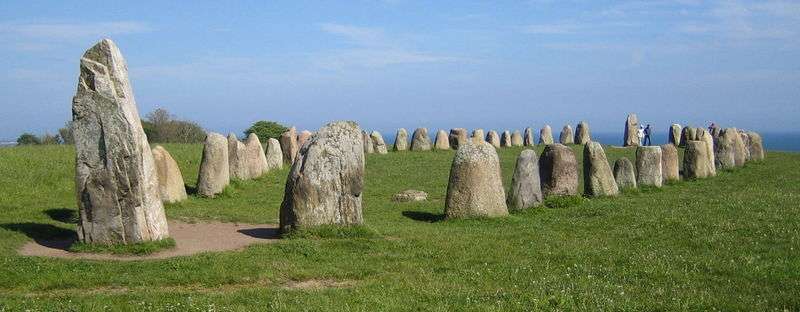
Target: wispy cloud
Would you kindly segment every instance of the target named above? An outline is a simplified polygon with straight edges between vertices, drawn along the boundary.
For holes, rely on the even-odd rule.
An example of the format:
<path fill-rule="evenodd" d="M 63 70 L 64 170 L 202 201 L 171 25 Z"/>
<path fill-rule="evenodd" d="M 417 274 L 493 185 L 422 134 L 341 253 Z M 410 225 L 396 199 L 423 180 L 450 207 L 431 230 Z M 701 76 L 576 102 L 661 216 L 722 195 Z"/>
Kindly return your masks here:
<path fill-rule="evenodd" d="M 530 25 L 523 27 L 523 32 L 531 34 L 569 34 L 573 33 L 581 28 L 580 26 L 573 23 L 561 23 L 559 24 L 544 24 Z"/>
<path fill-rule="evenodd" d="M 324 23 L 320 25 L 322 31 L 331 34 L 340 36 L 360 45 L 371 46 L 381 45 L 385 44 L 385 35 L 383 31 L 377 28 L 361 27 L 349 25 L 330 23 Z"/>
<path fill-rule="evenodd" d="M 0 23 L 0 34 L 6 34 L 26 38 L 61 40 L 65 40 L 116 35 L 130 34 L 148 32 L 154 29 L 146 23 L 134 21 L 118 21 L 116 22 L 82 23 L 16 23 L 10 22 Z"/>

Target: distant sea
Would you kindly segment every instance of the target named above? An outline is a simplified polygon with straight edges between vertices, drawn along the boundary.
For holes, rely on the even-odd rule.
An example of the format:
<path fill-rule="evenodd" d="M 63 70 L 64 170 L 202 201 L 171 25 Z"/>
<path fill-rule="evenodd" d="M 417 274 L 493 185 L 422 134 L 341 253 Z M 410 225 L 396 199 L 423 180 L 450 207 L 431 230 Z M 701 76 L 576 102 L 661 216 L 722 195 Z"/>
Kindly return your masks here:
<path fill-rule="evenodd" d="M 0 147 L 7 147 L 16 146 L 17 143 L 13 141 L 0 141 Z"/>

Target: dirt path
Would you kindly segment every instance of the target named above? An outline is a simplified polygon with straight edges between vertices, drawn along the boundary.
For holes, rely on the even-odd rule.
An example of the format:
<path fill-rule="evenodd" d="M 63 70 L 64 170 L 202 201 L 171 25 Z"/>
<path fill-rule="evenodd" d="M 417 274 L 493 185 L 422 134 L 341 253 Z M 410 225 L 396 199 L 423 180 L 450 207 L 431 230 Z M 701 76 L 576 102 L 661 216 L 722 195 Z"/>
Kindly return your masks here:
<path fill-rule="evenodd" d="M 77 259 L 134 261 L 135 260 L 162 259 L 196 254 L 204 252 L 239 250 L 256 243 L 269 243 L 274 242 L 279 238 L 277 225 L 261 224 L 251 224 L 212 222 L 185 223 L 180 221 L 170 220 L 169 225 L 170 236 L 175 240 L 176 244 L 175 248 L 144 256 L 136 256 L 104 254 L 74 253 L 66 250 L 76 239 L 75 237 L 57 240 L 41 240 L 29 242 L 20 248 L 19 253 L 25 256 L 35 256 Z"/>

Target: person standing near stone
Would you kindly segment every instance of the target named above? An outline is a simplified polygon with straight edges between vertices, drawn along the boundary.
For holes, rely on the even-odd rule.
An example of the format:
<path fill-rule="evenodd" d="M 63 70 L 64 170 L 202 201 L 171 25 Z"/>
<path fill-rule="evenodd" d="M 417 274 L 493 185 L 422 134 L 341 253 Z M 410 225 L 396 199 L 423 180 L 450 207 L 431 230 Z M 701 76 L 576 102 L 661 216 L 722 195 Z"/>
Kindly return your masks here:
<path fill-rule="evenodd" d="M 683 146 L 682 141 L 682 127 L 678 124 L 673 124 L 670 126 L 669 137 L 669 143 L 670 143 L 677 147 L 678 146 Z"/>
<path fill-rule="evenodd" d="M 397 130 L 396 137 L 394 143 L 394 150 L 397 151 L 406 151 L 408 148 L 408 135 L 406 129 L 402 128 L 401 128 Z"/>
<path fill-rule="evenodd" d="M 521 210 L 541 205 L 543 201 L 539 171 L 538 158 L 535 150 L 527 149 L 522 151 L 516 161 L 515 169 L 512 178 L 512 186 L 507 198 L 507 203 L 510 210 Z"/>
<path fill-rule="evenodd" d="M 299 148 L 297 142 L 296 127 L 291 127 L 291 128 L 282 134 L 281 133 L 280 139 L 281 149 L 283 153 L 283 158 L 285 163 L 291 164 L 293 163 Z"/>
<path fill-rule="evenodd" d="M 604 196 L 615 196 L 619 194 L 619 189 L 604 151 L 600 143 L 589 141 L 584 146 L 583 160 L 584 172 L 584 195 L 595 197 Z"/>
<path fill-rule="evenodd" d="M 532 128 L 528 127 L 524 129 L 524 146 L 531 147 L 535 146 L 534 134 L 532 130 Z"/>
<path fill-rule="evenodd" d="M 501 142 L 500 138 L 498 134 L 495 130 L 490 130 L 487 135 L 486 140 L 489 144 L 496 148 L 500 148 L 501 146 Z"/>
<path fill-rule="evenodd" d="M 373 154 L 374 152 L 374 144 L 370 135 L 365 131 L 362 132 L 362 137 L 364 153 L 367 154 Z"/>
<path fill-rule="evenodd" d="M 636 177 L 634 166 L 632 162 L 626 157 L 621 158 L 617 159 L 614 165 L 614 177 L 619 189 L 633 189 L 637 188 Z"/>
<path fill-rule="evenodd" d="M 539 143 L 542 144 L 548 145 L 550 144 L 554 144 L 554 140 L 551 127 L 549 125 L 545 125 L 540 131 L 540 136 Z"/>
<path fill-rule="evenodd" d="M 503 131 L 500 141 L 501 148 L 502 147 L 511 147 L 512 145 L 511 139 L 511 135 L 509 131 L 508 130 L 504 130 L 506 131 Z"/>
<path fill-rule="evenodd" d="M 545 197 L 554 196 L 568 196 L 577 195 L 578 181 L 578 174 L 577 161 L 571 148 L 561 144 L 551 144 L 545 146 L 539 162 L 540 168 L 541 182 L 542 192 Z"/>
<path fill-rule="evenodd" d="M 197 191 L 200 196 L 212 197 L 222 192 L 226 186 L 230 184 L 230 175 L 227 142 L 225 137 L 219 134 L 211 132 L 207 134 L 205 141 L 200 167 L 197 185 Z"/>
<path fill-rule="evenodd" d="M 679 165 L 678 155 L 678 151 L 674 144 L 665 144 L 660 146 L 662 154 L 662 175 L 663 181 L 676 181 L 680 180 Z"/>
<path fill-rule="evenodd" d="M 576 144 L 582 145 L 586 144 L 591 141 L 591 134 L 589 128 L 588 123 L 584 121 L 581 121 L 577 126 L 575 133 L 575 137 L 574 142 Z"/>
<path fill-rule="evenodd" d="M 630 146 L 639 146 L 640 140 L 639 142 L 638 131 L 639 126 L 638 121 L 638 117 L 632 113 L 627 116 L 624 132 L 624 142 L 623 146 L 627 147 Z"/>
<path fill-rule="evenodd" d="M 644 130 L 644 144 L 642 145 L 648 146 L 652 145 L 651 136 L 651 128 L 649 124 L 648 123 Z"/>
<path fill-rule="evenodd" d="M 467 130 L 463 128 L 455 128 L 451 129 L 448 137 L 450 147 L 453 149 L 458 149 L 460 145 L 465 144 L 468 139 Z"/>
<path fill-rule="evenodd" d="M 519 130 L 514 130 L 511 136 L 511 142 L 512 146 L 520 147 L 523 146 L 523 139 L 521 134 Z"/>
<path fill-rule="evenodd" d="M 373 148 L 376 153 L 381 154 L 386 154 L 388 153 L 388 149 L 384 140 L 381 134 L 377 131 L 372 131 L 370 135 L 371 140 L 373 143 Z"/>
<path fill-rule="evenodd" d="M 72 100 L 72 125 L 76 154 L 75 187 L 79 217 L 76 231 L 80 242 L 92 244 L 127 244 L 164 239 L 170 237 L 160 193 L 156 164 L 141 123 L 128 73 L 126 61 L 113 41 L 105 38 L 86 51 L 80 59 L 80 74 L 76 93 Z"/>
<path fill-rule="evenodd" d="M 247 173 L 249 178 L 252 179 L 259 177 L 267 172 L 267 161 L 264 149 L 263 148 L 258 137 L 255 133 L 250 133 L 245 143 L 245 163 L 247 167 Z"/>
<path fill-rule="evenodd" d="M 437 150 L 449 150 L 450 148 L 449 139 L 447 133 L 443 130 L 439 129 L 441 130 L 438 130 L 435 139 L 435 143 L 434 148 Z"/>
<path fill-rule="evenodd" d="M 228 150 L 229 170 L 230 178 L 233 179 L 244 180 L 249 179 L 246 162 L 245 149 L 245 145 L 238 140 L 237 136 L 233 133 L 229 133 L 227 138 Z"/>
<path fill-rule="evenodd" d="M 363 136 L 359 127 L 355 122 L 340 121 L 327 124 L 311 137 L 301 150 L 287 177 L 284 196 L 280 211 L 280 230 L 284 233 L 301 228 L 323 225 L 340 225 L 345 226 L 362 224 L 362 193 L 364 185 L 365 157 L 363 149 Z"/>
<path fill-rule="evenodd" d="M 479 129 L 474 129 L 472 135 L 471 140 L 472 138 L 473 143 L 480 143 L 485 142 L 485 138 L 484 129 L 478 128 Z"/>
<path fill-rule="evenodd" d="M 431 142 L 428 136 L 426 128 L 417 128 L 414 132 L 412 136 L 411 149 L 413 151 L 431 151 Z"/>
<path fill-rule="evenodd" d="M 283 165 L 282 153 L 279 141 L 274 138 L 269 138 L 267 145 L 266 151 L 265 153 L 267 161 L 267 170 L 282 169 Z"/>
<path fill-rule="evenodd" d="M 640 187 L 644 185 L 649 186 L 661 187 L 663 182 L 662 167 L 662 154 L 660 146 L 638 146 L 636 152 L 636 161 L 637 183 Z"/>
<path fill-rule="evenodd" d="M 451 219 L 482 217 L 494 217 L 508 215 L 508 211 L 502 179 L 499 158 L 494 148 L 487 143 L 474 144 L 470 142 L 462 146 L 456 151 L 451 168 L 444 211 L 446 218 Z"/>

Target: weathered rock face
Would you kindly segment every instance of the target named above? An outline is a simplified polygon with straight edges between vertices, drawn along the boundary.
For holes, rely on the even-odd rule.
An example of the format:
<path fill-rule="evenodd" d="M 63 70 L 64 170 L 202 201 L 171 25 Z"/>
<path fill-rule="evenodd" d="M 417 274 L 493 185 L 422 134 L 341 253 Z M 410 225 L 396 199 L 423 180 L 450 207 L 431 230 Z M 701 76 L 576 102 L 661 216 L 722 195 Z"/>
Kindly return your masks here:
<path fill-rule="evenodd" d="M 377 131 L 373 131 L 370 135 L 373 145 L 375 152 L 379 154 L 386 154 L 388 153 L 388 149 L 386 144 L 381 134 Z"/>
<path fill-rule="evenodd" d="M 541 184 L 544 197 L 556 195 L 577 195 L 578 181 L 578 173 L 577 162 L 573 150 L 566 146 L 561 144 L 550 144 L 545 147 L 539 162 L 540 166 Z"/>
<path fill-rule="evenodd" d="M 230 133 L 227 138 L 229 169 L 230 178 L 233 179 L 245 180 L 249 178 L 248 169 L 246 164 L 245 145 L 239 141 L 237 137 L 234 133 Z"/>
<path fill-rule="evenodd" d="M 632 113 L 627 116 L 624 132 L 624 146 L 639 146 L 638 132 L 637 134 L 639 124 L 637 115 Z"/>
<path fill-rule="evenodd" d="M 299 149 L 296 138 L 296 131 L 295 127 L 291 127 L 290 129 L 282 134 L 280 138 L 281 149 L 283 153 L 283 161 L 291 165 L 294 161 L 297 153 Z"/>
<path fill-rule="evenodd" d="M 540 131 L 540 134 L 539 143 L 548 145 L 550 144 L 554 144 L 554 141 L 551 128 L 549 125 L 545 125 Z"/>
<path fill-rule="evenodd" d="M 401 128 L 397 130 L 397 131 L 394 143 L 394 150 L 397 151 L 404 151 L 408 150 L 408 135 L 406 129 L 402 128 Z"/>
<path fill-rule="evenodd" d="M 716 139 L 715 146 L 715 166 L 717 170 L 721 170 L 732 169 L 736 167 L 735 154 L 735 147 L 734 136 L 739 136 L 738 132 L 731 128 L 723 129 L 720 134 Z"/>
<path fill-rule="evenodd" d="M 480 143 L 485 142 L 485 136 L 484 129 L 479 129 L 474 129 L 472 134 L 472 138 L 473 143 Z"/>
<path fill-rule="evenodd" d="M 245 143 L 245 163 L 247 167 L 248 178 L 255 178 L 259 177 L 268 171 L 268 166 L 265 152 L 256 134 L 250 133 Z"/>
<path fill-rule="evenodd" d="M 716 139 L 721 133 L 721 129 L 718 125 L 714 125 L 710 127 L 709 132 L 712 137 L 712 139 Z"/>
<path fill-rule="evenodd" d="M 72 101 L 73 121 L 72 129 L 74 134 L 76 153 L 76 189 L 80 219 L 77 229 L 79 239 L 87 243 L 110 244 L 124 244 L 168 238 L 168 228 L 159 191 L 159 183 L 153 155 L 142 127 L 132 88 L 128 76 L 126 62 L 117 47 L 111 40 L 105 39 L 86 51 L 80 61 L 80 75 L 76 94 Z"/>
<path fill-rule="evenodd" d="M 426 192 L 417 190 L 406 190 L 396 194 L 392 196 L 392 200 L 396 202 L 416 202 L 428 200 L 427 199 L 428 194 Z"/>
<path fill-rule="evenodd" d="M 501 146 L 500 138 L 498 134 L 495 130 L 490 130 L 487 135 L 486 140 L 488 143 L 496 148 L 500 148 Z"/>
<path fill-rule="evenodd" d="M 363 136 L 357 123 L 340 121 L 328 124 L 320 129 L 300 150 L 287 178 L 284 197 L 280 212 L 280 228 L 283 233 L 297 228 L 329 224 L 338 225 L 353 225 L 363 223 L 361 198 L 364 182 L 364 165 Z"/>
<path fill-rule="evenodd" d="M 745 161 L 748 162 L 752 160 L 749 147 L 750 145 L 750 138 L 749 134 L 745 131 L 739 129 L 739 134 L 743 143 L 745 147 L 744 151 L 745 157 Z"/>
<path fill-rule="evenodd" d="M 298 134 L 297 139 L 298 148 L 302 148 L 303 144 L 310 138 L 312 134 L 310 131 L 304 130 Z"/>
<path fill-rule="evenodd" d="M 560 143 L 565 145 L 570 144 L 574 144 L 574 137 L 572 127 L 569 125 L 565 125 L 562 130 L 560 136 Z"/>
<path fill-rule="evenodd" d="M 530 147 L 535 145 L 534 134 L 532 128 L 528 127 L 524 129 L 524 139 L 523 137 L 524 142 L 523 142 L 525 147 L 526 146 Z"/>
<path fill-rule="evenodd" d="M 693 140 L 697 140 L 696 135 L 696 128 L 690 127 L 691 126 L 687 126 L 682 129 L 680 146 L 684 146 L 687 141 Z"/>
<path fill-rule="evenodd" d="M 411 149 L 413 151 L 427 151 L 431 150 L 431 142 L 428 136 L 427 129 L 425 128 L 417 128 L 414 132 L 412 136 Z"/>
<path fill-rule="evenodd" d="M 283 158 L 281 149 L 280 144 L 278 140 L 271 137 L 268 141 L 265 155 L 267 160 L 267 170 L 282 169 L 283 165 Z"/>
<path fill-rule="evenodd" d="M 575 137 L 574 142 L 576 144 L 586 144 L 591 141 L 591 135 L 588 123 L 584 121 L 581 121 L 577 126 L 575 133 Z"/>
<path fill-rule="evenodd" d="M 499 159 L 494 148 L 488 143 L 473 144 L 469 142 L 457 150 L 451 168 L 445 207 L 445 214 L 447 218 L 491 217 L 507 215 L 508 211 L 505 200 L 505 193 L 502 182 Z"/>
<path fill-rule="evenodd" d="M 373 142 L 371 137 L 370 136 L 366 131 L 362 131 L 362 135 L 363 149 L 365 154 L 371 154 L 375 152 L 374 149 L 374 142 Z"/>
<path fill-rule="evenodd" d="M 662 167 L 662 154 L 660 146 L 638 146 L 636 152 L 637 185 L 641 186 L 646 185 L 658 187 L 661 187 L 663 182 Z"/>
<path fill-rule="evenodd" d="M 161 201 L 171 203 L 179 202 L 186 199 L 187 195 L 182 175 L 176 161 L 171 157 L 170 153 L 160 146 L 156 146 L 152 151 L 158 178 Z"/>
<path fill-rule="evenodd" d="M 542 203 L 543 199 L 539 170 L 538 157 L 534 150 L 526 149 L 520 155 L 517 159 L 514 173 L 512 177 L 512 186 L 507 198 L 507 203 L 510 210 L 520 210 L 538 206 Z"/>
<path fill-rule="evenodd" d="M 523 140 L 522 135 L 519 130 L 514 130 L 514 131 L 511 135 L 511 142 L 512 146 L 516 146 L 518 147 L 523 146 Z"/>
<path fill-rule="evenodd" d="M 734 144 L 734 155 L 735 165 L 738 167 L 743 167 L 747 159 L 747 153 L 748 155 L 747 147 L 744 143 L 739 132 L 736 128 L 728 128 L 728 131 L 733 131 L 734 133 L 732 136 Z"/>
<path fill-rule="evenodd" d="M 682 141 L 682 136 L 683 130 L 681 126 L 677 124 L 673 124 L 670 126 L 668 142 L 673 145 L 676 146 L 683 146 Z"/>
<path fill-rule="evenodd" d="M 197 185 L 197 190 L 198 194 L 203 196 L 212 197 L 222 192 L 230 182 L 229 161 L 228 157 L 227 140 L 222 135 L 215 133 L 208 133 L 205 142 L 199 173 Z"/>
<path fill-rule="evenodd" d="M 501 147 L 511 147 L 512 145 L 511 138 L 511 134 L 507 129 L 505 132 L 504 130 L 500 139 L 500 143 Z"/>
<path fill-rule="evenodd" d="M 435 149 L 440 150 L 449 150 L 450 148 L 449 140 L 448 135 L 445 131 L 440 129 L 439 131 L 438 129 L 435 139 Z"/>
<path fill-rule="evenodd" d="M 621 189 L 626 189 L 637 188 L 635 170 L 632 162 L 626 157 L 622 157 L 617 160 L 614 165 L 614 176 L 618 186 Z"/>
<path fill-rule="evenodd" d="M 662 173 L 663 181 L 675 181 L 680 180 L 679 164 L 678 155 L 678 151 L 674 144 L 667 144 L 661 145 L 662 159 Z"/>
<path fill-rule="evenodd" d="M 450 147 L 454 149 L 458 149 L 461 145 L 465 144 L 468 139 L 467 129 L 462 128 L 455 128 L 451 129 L 448 137 Z"/>
<path fill-rule="evenodd" d="M 716 176 L 715 160 L 714 153 L 714 146 L 713 139 L 710 134 L 701 128 L 697 128 L 695 133 L 696 133 L 697 140 L 703 141 L 706 145 L 706 165 L 711 176 Z"/>
<path fill-rule="evenodd" d="M 619 189 L 604 151 L 600 143 L 596 142 L 587 142 L 584 147 L 583 161 L 584 171 L 584 194 L 588 196 L 615 196 L 619 194 Z"/>
<path fill-rule="evenodd" d="M 747 132 L 749 138 L 747 147 L 749 151 L 751 160 L 760 161 L 764 159 L 765 155 L 763 144 L 763 140 L 759 133 L 752 132 Z"/>
<path fill-rule="evenodd" d="M 691 179 L 706 178 L 712 176 L 709 170 L 708 157 L 706 154 L 708 151 L 706 143 L 702 141 L 686 141 L 685 144 L 683 167 L 683 174 L 685 179 Z"/>

